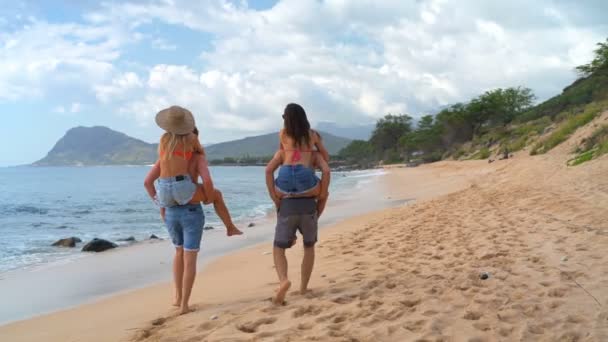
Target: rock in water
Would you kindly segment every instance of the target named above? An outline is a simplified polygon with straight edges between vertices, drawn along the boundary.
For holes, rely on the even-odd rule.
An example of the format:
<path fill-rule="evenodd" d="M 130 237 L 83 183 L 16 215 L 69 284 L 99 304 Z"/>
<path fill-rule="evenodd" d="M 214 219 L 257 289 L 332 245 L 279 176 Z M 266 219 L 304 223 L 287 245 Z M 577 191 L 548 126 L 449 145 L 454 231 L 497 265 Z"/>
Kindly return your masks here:
<path fill-rule="evenodd" d="M 130 237 L 121 239 L 116 240 L 118 241 L 125 242 L 134 242 L 136 241 L 135 237 L 131 236 Z"/>
<path fill-rule="evenodd" d="M 255 226 L 255 223 L 249 223 L 248 227 L 250 228 Z"/>
<path fill-rule="evenodd" d="M 69 237 L 71 238 L 67 238 L 61 239 L 53 243 L 52 246 L 65 247 L 75 247 L 77 242 L 78 244 L 82 240 L 77 237 Z"/>
<path fill-rule="evenodd" d="M 134 236 L 129 236 L 130 237 L 123 239 L 119 239 L 115 241 L 128 242 L 134 242 L 136 241 Z"/>
<path fill-rule="evenodd" d="M 160 239 L 154 234 L 152 234 L 149 239 Z"/>
<path fill-rule="evenodd" d="M 202 229 L 205 230 L 212 230 L 215 228 L 212 226 L 206 226 Z"/>
<path fill-rule="evenodd" d="M 106 250 L 111 249 L 118 247 L 117 245 L 109 241 L 102 239 L 94 238 L 94 239 L 87 243 L 82 249 L 82 251 L 87 252 L 102 252 Z"/>

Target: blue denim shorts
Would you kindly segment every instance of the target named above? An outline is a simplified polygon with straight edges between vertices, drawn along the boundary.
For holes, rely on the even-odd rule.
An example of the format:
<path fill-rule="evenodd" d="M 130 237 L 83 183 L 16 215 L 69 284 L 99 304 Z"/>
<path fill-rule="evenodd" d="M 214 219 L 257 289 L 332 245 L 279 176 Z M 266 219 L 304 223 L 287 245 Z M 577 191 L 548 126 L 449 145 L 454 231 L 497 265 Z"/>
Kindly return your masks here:
<path fill-rule="evenodd" d="M 319 179 L 316 176 L 314 169 L 301 165 L 282 165 L 279 170 L 278 175 L 275 181 L 275 185 L 279 191 L 286 194 L 295 195 L 307 192 L 315 187 L 319 183 Z"/>
<path fill-rule="evenodd" d="M 187 251 L 198 251 L 200 247 L 205 219 L 203 210 L 201 204 L 189 204 L 187 205 L 174 206 L 166 208 L 165 223 L 169 234 L 175 247 L 182 247 Z"/>
<path fill-rule="evenodd" d="M 196 190 L 196 186 L 189 175 L 181 175 L 181 176 L 165 178 L 160 178 L 157 183 L 157 195 L 160 206 L 166 208 L 178 205 L 184 205 L 189 203 L 192 199 Z"/>

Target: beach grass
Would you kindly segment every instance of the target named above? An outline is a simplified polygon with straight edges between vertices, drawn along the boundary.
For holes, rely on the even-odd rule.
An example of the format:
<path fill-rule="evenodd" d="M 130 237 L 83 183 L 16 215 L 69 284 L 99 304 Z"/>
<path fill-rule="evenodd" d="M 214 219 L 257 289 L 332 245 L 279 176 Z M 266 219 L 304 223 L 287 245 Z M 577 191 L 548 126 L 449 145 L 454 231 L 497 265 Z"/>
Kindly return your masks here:
<path fill-rule="evenodd" d="M 608 153 L 608 125 L 603 125 L 594 131 L 588 138 L 584 139 L 580 146 L 579 145 L 575 151 L 578 155 L 576 157 L 568 161 L 568 165 L 573 166 L 579 165 L 583 163 L 599 157 L 604 154 Z"/>
<path fill-rule="evenodd" d="M 552 133 L 545 139 L 538 142 L 533 148 L 530 155 L 544 154 L 568 139 L 576 130 L 590 122 L 607 106 L 607 102 L 600 102 L 598 103 L 593 103 L 586 106 L 584 110 L 580 113 L 572 115 L 565 113 L 561 114 L 566 118 L 562 124 Z"/>

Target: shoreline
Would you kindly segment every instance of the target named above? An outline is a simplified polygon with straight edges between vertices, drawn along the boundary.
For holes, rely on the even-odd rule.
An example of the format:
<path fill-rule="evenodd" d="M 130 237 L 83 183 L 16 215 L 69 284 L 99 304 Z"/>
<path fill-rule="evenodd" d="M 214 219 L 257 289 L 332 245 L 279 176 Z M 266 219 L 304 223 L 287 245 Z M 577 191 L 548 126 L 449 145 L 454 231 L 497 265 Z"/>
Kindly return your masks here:
<path fill-rule="evenodd" d="M 0 326 L 54 313 L 59 311 L 93 303 L 134 290 L 169 282 L 171 278 L 170 264 L 172 259 L 173 250 L 168 239 L 144 240 L 101 253 L 84 255 L 80 253 L 47 263 L 32 265 L 21 269 L 11 270 L 1 274 L 0 283 L 3 289 L 0 293 L 0 301 L 9 309 L 0 313 Z M 272 209 L 263 216 L 243 220 L 241 226 L 246 236 L 227 239 L 223 228 L 204 231 L 203 248 L 199 256 L 199 270 L 203 269 L 210 261 L 267 241 L 272 238 L 274 223 Z M 320 226 L 324 227 L 359 213 L 396 205 L 392 201 L 382 200 L 362 206 L 338 193 L 328 207 L 327 214 L 321 218 Z M 36 305 L 23 306 L 18 298 L 23 291 L 31 293 L 30 301 Z M 385 175 L 379 174 L 367 175 L 364 171 L 360 176 L 373 183 Z M 376 190 L 377 198 L 381 198 L 380 190 Z M 51 284 L 42 289 L 39 284 Z M 254 223 L 255 227 L 247 227 L 249 223 Z M 123 267 L 115 268 L 120 263 Z M 353 177 L 361 177 L 355 173 Z"/>
<path fill-rule="evenodd" d="M 385 210 L 391 210 L 384 207 L 373 209 L 373 203 L 382 202 L 398 207 L 403 207 L 403 204 L 415 197 L 417 202 L 466 187 L 473 181 L 473 177 L 458 171 L 456 175 L 450 171 L 444 172 L 440 163 L 429 167 L 396 169 L 388 171 L 381 177 L 373 177 L 377 182 L 377 192 L 383 194 L 378 196 L 368 196 L 372 203 L 358 202 L 359 208 L 353 208 L 349 213 L 345 212 L 346 208 L 339 200 L 327 211 L 337 213 L 334 218 L 328 217 L 321 224 L 320 234 L 324 236 L 344 228 L 345 224 L 365 220 L 368 216 L 378 215 L 382 216 Z M 30 324 L 45 324 L 39 322 L 53 322 L 76 312 L 86 312 L 90 314 L 95 307 L 100 307 L 110 303 L 118 304 L 149 292 L 158 292 L 163 288 L 162 292 L 166 292 L 163 297 L 170 294 L 171 282 L 158 282 L 133 290 L 124 290 L 119 293 L 98 298 L 94 301 L 67 309 L 6 324 L 0 326 L 0 332 L 14 330 L 23 332 L 19 327 L 26 327 Z M 205 275 L 210 267 L 221 260 L 255 250 L 264 249 L 268 250 L 269 239 L 264 239 L 257 244 L 244 247 L 216 256 L 204 267 L 199 267 L 200 272 L 200 278 L 206 279 Z M 166 262 L 166 272 L 170 273 L 170 260 L 173 249 L 165 248 Z M 477 162 L 469 162 L 467 168 L 478 168 L 483 163 Z M 53 339 L 54 334 L 62 334 L 56 329 L 50 329 L 48 338 Z M 407 182 L 403 183 L 403 172 L 410 176 Z M 198 285 L 205 287 L 204 280 L 195 284 L 195 292 Z M 22 336 L 22 340 L 27 340 L 27 334 Z M 357 215 L 366 211 L 373 213 Z M 162 306 L 166 311 L 166 306 L 159 304 L 159 310 Z M 266 280 L 274 282 L 274 277 Z M 80 336 L 76 331 L 73 336 Z M 194 293 L 193 300 L 197 300 Z M 160 242 L 154 245 L 162 245 Z"/>

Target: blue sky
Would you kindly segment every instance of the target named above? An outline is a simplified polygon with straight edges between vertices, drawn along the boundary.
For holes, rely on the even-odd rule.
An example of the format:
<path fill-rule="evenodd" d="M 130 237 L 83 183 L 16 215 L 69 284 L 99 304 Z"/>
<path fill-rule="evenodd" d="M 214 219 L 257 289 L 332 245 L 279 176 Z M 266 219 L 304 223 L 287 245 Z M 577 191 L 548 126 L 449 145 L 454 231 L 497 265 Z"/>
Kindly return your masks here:
<path fill-rule="evenodd" d="M 603 14 L 608 13 L 608 5 L 603 1 L 519 0 L 504 2 L 429 0 L 346 1 L 334 0 L 230 1 L 143 0 L 98 2 L 71 0 L 5 2 L 0 10 L 0 113 L 5 119 L 0 129 L 0 166 L 23 164 L 42 158 L 69 127 L 103 125 L 152 143 L 161 133 L 152 120 L 157 110 L 176 103 L 192 110 L 201 129 L 203 142 L 217 142 L 278 130 L 282 108 L 291 101 L 303 104 L 313 122 L 330 121 L 346 125 L 372 122 L 386 113 L 407 113 L 416 117 L 446 105 L 465 100 L 491 88 L 523 85 L 532 88 L 540 101 L 554 95 L 576 78 L 572 68 L 589 60 L 595 44 L 607 38 L 608 26 Z"/>

